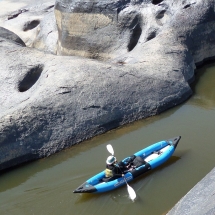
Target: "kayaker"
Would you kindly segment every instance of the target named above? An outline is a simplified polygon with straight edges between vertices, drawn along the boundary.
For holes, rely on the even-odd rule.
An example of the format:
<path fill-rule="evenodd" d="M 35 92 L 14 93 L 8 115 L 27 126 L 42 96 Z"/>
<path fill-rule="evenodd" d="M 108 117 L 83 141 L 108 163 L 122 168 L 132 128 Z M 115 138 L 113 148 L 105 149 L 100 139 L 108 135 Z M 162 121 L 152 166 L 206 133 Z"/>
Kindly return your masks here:
<path fill-rule="evenodd" d="M 117 165 L 117 161 L 116 157 L 112 156 L 109 156 L 106 161 L 106 164 L 105 177 L 110 179 L 113 180 L 117 178 L 122 177 L 124 176 L 123 171 L 124 171 L 124 167 L 119 165 L 118 163 Z"/>

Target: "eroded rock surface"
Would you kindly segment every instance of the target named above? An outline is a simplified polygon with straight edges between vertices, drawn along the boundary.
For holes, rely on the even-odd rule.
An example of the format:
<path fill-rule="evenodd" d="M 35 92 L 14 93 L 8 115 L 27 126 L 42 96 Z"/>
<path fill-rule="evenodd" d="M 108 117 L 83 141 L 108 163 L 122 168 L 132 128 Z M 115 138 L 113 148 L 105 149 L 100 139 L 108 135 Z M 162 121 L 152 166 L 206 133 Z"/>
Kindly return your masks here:
<path fill-rule="evenodd" d="M 22 9 L 22 13 L 11 19 L 7 17 L 17 13 L 4 14 L 7 18 L 1 21 L 2 27 L 12 30 L 21 38 L 28 47 L 21 46 L 0 33 L 0 54 L 5 57 L 0 59 L 0 171 L 28 161 L 48 156 L 70 146 L 124 124 L 160 113 L 185 101 L 191 96 L 192 92 L 189 84 L 194 78 L 195 64 L 201 63 L 206 59 L 214 58 L 215 48 L 215 22 L 214 1 L 192 0 L 177 1 L 169 0 L 164 1 L 136 0 L 95 1 L 59 0 L 55 2 L 55 11 L 52 5 L 27 6 Z M 44 13 L 44 8 L 48 9 L 48 14 Z M 16 27 L 15 21 L 19 20 Z M 30 36 L 26 32 L 31 32 Z M 31 47 L 36 47 L 39 51 Z"/>
<path fill-rule="evenodd" d="M 12 12 L 4 13 L 0 14 L 0 26 L 1 26 L 13 32 L 19 36 L 24 42 L 26 46 L 39 49 L 43 51 L 51 53 L 56 54 L 57 50 L 57 42 L 58 36 L 56 23 L 54 13 L 54 8 L 55 0 L 39 0 L 35 2 L 33 0 L 30 5 L 26 4 L 25 6 L 20 8 L 18 7 L 19 3 L 16 2 L 8 4 L 12 7 L 17 5 L 17 10 Z M 6 0 L 4 0 L 1 2 L 3 9 L 8 3 Z"/>

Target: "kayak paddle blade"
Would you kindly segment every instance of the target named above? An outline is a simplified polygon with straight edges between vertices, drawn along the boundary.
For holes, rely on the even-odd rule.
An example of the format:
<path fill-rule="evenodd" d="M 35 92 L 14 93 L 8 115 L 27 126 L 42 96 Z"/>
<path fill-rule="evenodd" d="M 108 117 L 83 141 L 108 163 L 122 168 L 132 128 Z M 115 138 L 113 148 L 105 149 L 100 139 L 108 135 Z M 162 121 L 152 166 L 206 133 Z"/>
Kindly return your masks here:
<path fill-rule="evenodd" d="M 131 187 L 127 184 L 127 188 L 129 195 L 130 198 L 133 202 L 136 198 L 136 194 L 133 188 Z"/>
<path fill-rule="evenodd" d="M 110 144 L 109 143 L 106 147 L 110 154 L 114 155 L 114 151 L 112 145 Z"/>

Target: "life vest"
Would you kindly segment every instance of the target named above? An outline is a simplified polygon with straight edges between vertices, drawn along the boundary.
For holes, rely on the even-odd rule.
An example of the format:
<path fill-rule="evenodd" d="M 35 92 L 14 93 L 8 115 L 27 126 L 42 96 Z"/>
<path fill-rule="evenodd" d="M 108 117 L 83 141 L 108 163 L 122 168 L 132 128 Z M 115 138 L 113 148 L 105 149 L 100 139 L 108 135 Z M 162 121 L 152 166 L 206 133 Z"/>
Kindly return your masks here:
<path fill-rule="evenodd" d="M 111 170 L 107 168 L 105 170 L 105 177 L 113 177 L 113 173 L 112 170 Z"/>

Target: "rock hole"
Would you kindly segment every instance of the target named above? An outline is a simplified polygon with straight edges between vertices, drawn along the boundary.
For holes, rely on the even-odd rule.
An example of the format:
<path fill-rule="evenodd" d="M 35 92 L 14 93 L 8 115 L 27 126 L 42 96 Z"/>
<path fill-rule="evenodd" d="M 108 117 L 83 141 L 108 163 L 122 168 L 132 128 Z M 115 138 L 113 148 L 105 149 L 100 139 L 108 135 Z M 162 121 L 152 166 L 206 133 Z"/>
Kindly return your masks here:
<path fill-rule="evenodd" d="M 188 4 L 183 7 L 185 9 L 190 7 L 191 5 L 192 4 Z"/>
<path fill-rule="evenodd" d="M 43 70 L 43 65 L 38 65 L 34 67 L 29 70 L 23 79 L 23 81 L 22 79 L 18 85 L 18 88 L 19 92 L 24 92 L 30 89 L 38 80 L 41 75 L 41 74 Z"/>
<path fill-rule="evenodd" d="M 154 32 L 150 32 L 146 39 L 146 41 L 152 40 L 152 39 L 156 37 L 156 32 L 152 31 Z"/>
<path fill-rule="evenodd" d="M 156 5 L 164 1 L 162 0 L 152 0 L 152 4 Z"/>
<path fill-rule="evenodd" d="M 156 16 L 157 19 L 162 19 L 163 18 L 166 11 L 167 10 L 163 10 L 159 12 Z"/>
<path fill-rule="evenodd" d="M 84 107 L 83 110 L 92 109 L 90 108 L 94 109 L 98 109 L 102 107 L 101 106 L 95 105 L 90 105 L 92 106 Z"/>
<path fill-rule="evenodd" d="M 23 31 L 27 31 L 33 29 L 39 25 L 40 21 L 38 20 L 32 20 L 34 21 L 30 21 L 26 23 L 25 24 L 23 28 Z"/>
<path fill-rule="evenodd" d="M 137 44 L 142 33 L 142 30 L 137 16 L 133 21 L 130 27 L 132 32 L 130 36 L 130 40 L 128 45 L 127 48 L 129 52 L 132 51 Z M 134 24 L 135 23 L 137 24 Z"/>

